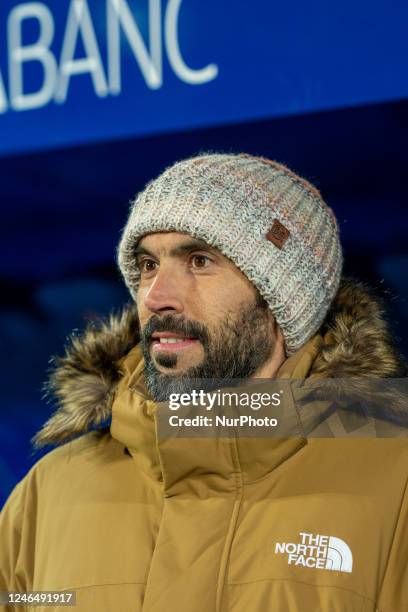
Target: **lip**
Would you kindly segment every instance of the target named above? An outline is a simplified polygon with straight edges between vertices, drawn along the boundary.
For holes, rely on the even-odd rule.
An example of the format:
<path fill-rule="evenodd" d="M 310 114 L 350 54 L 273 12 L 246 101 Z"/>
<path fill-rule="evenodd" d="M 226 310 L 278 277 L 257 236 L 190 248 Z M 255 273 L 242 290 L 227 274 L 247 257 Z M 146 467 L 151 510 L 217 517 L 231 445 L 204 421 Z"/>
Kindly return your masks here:
<path fill-rule="evenodd" d="M 184 340 L 185 339 L 191 339 L 179 334 L 177 334 L 172 332 L 168 332 L 164 331 L 165 332 L 155 332 L 151 335 L 153 339 L 158 338 L 179 338 Z"/>
<path fill-rule="evenodd" d="M 168 343 L 161 343 L 159 339 L 154 339 L 152 342 L 152 350 L 155 352 L 172 352 L 180 350 L 184 350 L 192 347 L 199 341 L 196 339 L 182 338 L 173 334 L 169 334 L 161 337 L 164 338 L 170 337 L 173 338 L 180 338 L 180 340 L 176 342 Z"/>

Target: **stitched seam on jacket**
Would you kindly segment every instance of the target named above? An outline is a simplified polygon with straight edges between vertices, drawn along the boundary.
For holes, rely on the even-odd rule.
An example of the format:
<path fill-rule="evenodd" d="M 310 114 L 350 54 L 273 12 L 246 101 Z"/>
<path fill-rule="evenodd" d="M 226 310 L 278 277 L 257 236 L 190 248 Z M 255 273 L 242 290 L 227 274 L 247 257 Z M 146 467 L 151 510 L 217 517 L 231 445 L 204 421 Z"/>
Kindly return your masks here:
<path fill-rule="evenodd" d="M 385 579 L 386 579 L 388 568 L 392 552 L 394 548 L 395 542 L 396 534 L 400 520 L 402 509 L 404 502 L 406 496 L 408 496 L 408 477 L 404 487 L 403 495 L 402 495 L 396 522 L 395 521 L 395 526 L 388 555 L 383 577 L 382 578 L 380 587 L 376 596 L 376 605 L 381 595 Z M 381 608 L 378 608 L 377 612 L 381 612 Z"/>
<path fill-rule="evenodd" d="M 298 580 L 289 579 L 273 578 L 267 578 L 245 582 L 234 582 L 228 583 L 228 586 L 245 586 L 262 582 L 287 582 L 296 583 L 308 586 L 312 588 L 326 588 L 340 590 L 346 592 L 348 592 L 372 603 L 375 605 L 375 601 L 366 595 L 357 592 L 353 590 L 338 586 L 321 584 L 313 584 Z"/>
<path fill-rule="evenodd" d="M 229 449 L 230 447 L 231 457 L 234 469 L 234 474 L 236 489 L 236 495 L 226 536 L 223 550 L 221 555 L 220 566 L 216 595 L 216 608 L 215 612 L 221 612 L 222 600 L 226 583 L 226 579 L 228 564 L 230 557 L 231 549 L 243 495 L 243 485 L 242 472 L 239 460 L 235 431 L 233 430 L 233 436 L 230 440 Z"/>
<path fill-rule="evenodd" d="M 146 586 L 147 582 L 117 582 L 113 583 L 99 583 L 79 586 L 63 587 L 56 590 L 63 591 L 69 591 L 85 589 L 99 587 L 113 586 L 134 585 L 139 585 Z"/>
<path fill-rule="evenodd" d="M 304 440 L 304 443 L 289 456 L 282 458 L 282 461 L 269 472 L 263 476 L 250 480 L 243 481 L 244 486 L 249 486 L 253 484 L 255 485 L 271 477 L 276 477 L 276 472 L 285 469 L 292 459 L 297 456 L 299 452 L 305 449 L 308 445 L 308 441 L 304 430 L 299 412 L 294 395 L 291 380 L 289 380 L 287 385 L 288 397 L 293 411 L 295 412 L 297 421 L 297 427 L 298 437 Z M 297 437 L 293 435 L 290 437 Z"/>

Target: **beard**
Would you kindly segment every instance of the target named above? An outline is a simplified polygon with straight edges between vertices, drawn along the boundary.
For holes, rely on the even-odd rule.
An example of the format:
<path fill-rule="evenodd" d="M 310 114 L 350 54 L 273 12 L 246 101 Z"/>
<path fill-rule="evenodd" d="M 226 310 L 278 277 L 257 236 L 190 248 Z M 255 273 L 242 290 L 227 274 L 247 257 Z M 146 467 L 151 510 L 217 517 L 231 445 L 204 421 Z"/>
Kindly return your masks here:
<path fill-rule="evenodd" d="M 223 386 L 233 386 L 252 376 L 266 361 L 271 355 L 275 342 L 271 323 L 272 315 L 265 300 L 258 293 L 255 302 L 244 306 L 240 311 L 227 315 L 213 332 L 201 323 L 170 315 L 161 316 L 153 315 L 142 331 L 141 336 L 141 345 L 144 358 L 144 374 L 146 387 L 153 399 L 158 402 L 167 402 L 171 393 L 189 393 L 193 390 L 209 390 Z M 158 370 L 150 352 L 151 336 L 155 332 L 171 332 L 199 340 L 204 347 L 204 358 L 200 364 L 193 366 L 178 374 L 164 373 Z M 173 368 L 177 365 L 178 355 L 173 353 L 156 354 L 155 361 L 165 368 Z"/>

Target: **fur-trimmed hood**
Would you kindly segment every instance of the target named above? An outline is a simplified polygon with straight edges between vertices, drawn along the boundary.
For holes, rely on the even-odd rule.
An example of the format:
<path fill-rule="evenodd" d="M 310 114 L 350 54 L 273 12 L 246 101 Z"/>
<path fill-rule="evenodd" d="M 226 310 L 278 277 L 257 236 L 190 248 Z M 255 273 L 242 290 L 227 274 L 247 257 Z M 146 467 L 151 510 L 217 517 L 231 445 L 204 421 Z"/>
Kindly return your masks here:
<path fill-rule="evenodd" d="M 44 386 L 46 398 L 57 400 L 58 407 L 32 441 L 35 448 L 63 443 L 81 435 L 92 429 L 106 430 L 110 417 L 115 390 L 123 374 L 119 363 L 139 341 L 139 324 L 135 305 L 131 303 L 124 306 L 119 313 L 112 313 L 109 318 L 92 321 L 81 334 L 72 334 L 66 347 L 64 356 L 52 357 L 48 380 Z M 401 378 L 406 376 L 406 367 L 391 338 L 385 318 L 382 301 L 365 285 L 354 280 L 344 278 L 320 332 L 323 339 L 320 350 L 308 375 L 326 379 L 359 379 L 363 381 L 361 388 L 364 395 L 364 380 L 375 378 Z"/>

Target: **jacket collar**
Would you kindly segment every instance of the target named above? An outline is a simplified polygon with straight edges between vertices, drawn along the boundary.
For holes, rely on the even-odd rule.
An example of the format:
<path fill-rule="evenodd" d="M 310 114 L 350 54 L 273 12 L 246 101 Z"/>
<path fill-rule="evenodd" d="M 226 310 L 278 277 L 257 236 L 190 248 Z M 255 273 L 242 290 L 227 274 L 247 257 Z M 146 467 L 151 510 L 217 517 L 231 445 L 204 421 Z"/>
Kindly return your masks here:
<path fill-rule="evenodd" d="M 112 408 L 111 435 L 125 446 L 143 472 L 158 481 L 163 481 L 166 496 L 178 495 L 194 490 L 198 495 L 202 486 L 200 476 L 206 475 L 206 494 L 210 488 L 220 493 L 234 492 L 239 484 L 252 482 L 266 475 L 306 445 L 308 440 L 299 433 L 299 416 L 290 385 L 284 382 L 295 376 L 305 378 L 321 344 L 321 337 L 317 335 L 305 345 L 298 353 L 287 360 L 279 372 L 279 380 L 252 382 L 247 391 L 275 393 L 277 389 L 283 391 L 280 407 L 263 411 L 279 418 L 279 428 L 270 434 L 268 428 L 260 428 L 261 434 L 253 437 L 240 433 L 239 427 L 223 430 L 218 427 L 206 429 L 203 435 L 191 437 L 185 435 L 186 430 L 179 427 L 173 429 L 162 425 L 167 422 L 170 413 L 166 405 L 153 403 L 145 386 L 143 374 L 143 359 L 140 345 L 135 346 L 122 362 L 123 377 L 118 386 Z M 200 412 L 196 410 L 188 415 L 193 416 Z M 260 413 L 252 413 L 255 418 L 259 418 Z M 248 414 L 247 408 L 242 414 Z"/>
<path fill-rule="evenodd" d="M 93 429 L 108 431 L 112 414 L 113 400 L 127 376 L 135 371 L 133 382 L 142 385 L 140 374 L 143 367 L 137 347 L 139 340 L 139 324 L 134 303 L 124 307 L 120 313 L 112 313 L 108 319 L 90 323 L 81 335 L 72 334 L 63 356 L 52 358 L 49 376 L 44 388 L 46 399 L 57 401 L 57 408 L 32 441 L 35 448 L 64 443 Z M 402 377 L 406 375 L 406 367 L 399 355 L 388 330 L 381 299 L 363 284 L 350 279 L 343 279 L 328 315 L 318 334 L 295 354 L 286 360 L 278 374 L 278 378 L 306 378 L 344 379 L 352 377 L 359 379 L 359 392 L 363 398 L 372 392 L 366 381 L 371 377 Z"/>

